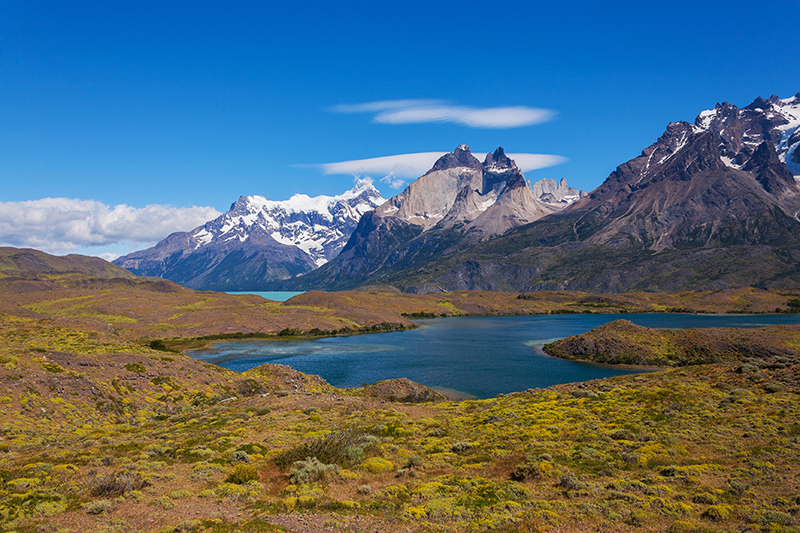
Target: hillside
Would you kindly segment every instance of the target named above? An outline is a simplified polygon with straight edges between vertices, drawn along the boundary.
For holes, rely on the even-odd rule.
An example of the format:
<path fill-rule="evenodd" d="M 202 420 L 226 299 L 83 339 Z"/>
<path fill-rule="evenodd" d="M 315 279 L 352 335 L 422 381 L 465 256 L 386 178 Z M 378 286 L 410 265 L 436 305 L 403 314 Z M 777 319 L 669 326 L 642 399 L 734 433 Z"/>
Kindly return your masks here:
<path fill-rule="evenodd" d="M 61 282 L 68 283 L 72 279 L 99 278 L 108 279 L 112 278 L 135 279 L 135 275 L 128 271 L 99 258 L 73 254 L 64 256 L 56 256 L 32 249 L 23 249 L 7 247 L 0 247 L 0 280 L 9 281 L 18 281 L 22 280 L 52 282 L 56 283 Z"/>
<path fill-rule="evenodd" d="M 778 364 L 753 365 L 739 360 L 524 392 L 481 401 L 405 404 L 371 396 L 379 389 L 395 395 L 397 386 L 347 391 L 334 389 L 319 379 L 269 364 L 240 375 L 175 353 L 153 350 L 121 341 L 100 341 L 90 334 L 53 326 L 47 321 L 0 317 L 0 527 L 7 530 L 231 531 L 353 532 L 510 531 L 793 531 L 797 526 L 799 399 L 797 349 Z"/>

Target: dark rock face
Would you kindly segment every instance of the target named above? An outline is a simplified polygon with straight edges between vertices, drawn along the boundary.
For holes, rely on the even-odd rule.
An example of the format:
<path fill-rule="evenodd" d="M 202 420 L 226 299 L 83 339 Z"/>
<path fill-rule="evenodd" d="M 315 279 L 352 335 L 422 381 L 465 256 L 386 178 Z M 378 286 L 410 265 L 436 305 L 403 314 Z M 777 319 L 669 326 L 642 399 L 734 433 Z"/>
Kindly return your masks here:
<path fill-rule="evenodd" d="M 471 219 L 449 214 L 412 238 L 389 239 L 387 235 L 414 234 L 409 227 L 359 233 L 361 243 L 370 242 L 371 258 L 345 280 L 335 272 L 353 255 L 346 254 L 312 274 L 315 287 L 344 288 L 369 283 L 387 283 L 412 292 L 469 289 L 530 291 L 545 289 L 578 289 L 595 291 L 713 289 L 745 285 L 780 287 L 800 285 L 800 193 L 797 154 L 800 149 L 800 96 L 782 100 L 773 96 L 740 109 L 726 102 L 700 114 L 694 124 L 679 122 L 669 124 L 662 136 L 637 157 L 619 166 L 595 191 L 565 209 L 496 232 L 471 231 L 487 212 Z M 504 198 L 513 198 L 518 171 L 500 149 L 484 161 L 481 185 L 461 190 L 454 201 L 463 214 L 490 190 L 503 189 L 492 206 L 497 221 Z M 355 241 L 347 250 L 354 255 L 359 246 Z M 524 199 L 516 198 L 514 205 L 524 205 Z M 547 197 L 541 185 L 539 198 Z"/>
<path fill-rule="evenodd" d="M 471 151 L 467 145 L 459 145 L 453 152 L 446 154 L 436 161 L 430 172 L 432 172 L 454 168 L 465 168 L 480 169 L 481 165 L 480 161 L 472 155 Z"/>
<path fill-rule="evenodd" d="M 785 165 L 781 163 L 773 146 L 768 142 L 764 141 L 758 147 L 746 164 L 744 165 L 743 170 L 751 172 L 766 191 L 777 196 L 782 196 L 785 194 L 790 194 L 795 190 L 796 182 L 793 175 L 790 173 Z"/>

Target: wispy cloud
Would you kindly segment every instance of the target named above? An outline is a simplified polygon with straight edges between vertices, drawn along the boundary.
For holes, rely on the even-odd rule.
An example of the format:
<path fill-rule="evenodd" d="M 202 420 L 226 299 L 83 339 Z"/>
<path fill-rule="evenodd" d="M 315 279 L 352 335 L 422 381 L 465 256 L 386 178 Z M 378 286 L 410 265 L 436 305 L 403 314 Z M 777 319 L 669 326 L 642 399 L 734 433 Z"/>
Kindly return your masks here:
<path fill-rule="evenodd" d="M 393 174 L 388 174 L 379 180 L 380 182 L 385 183 L 391 188 L 397 190 L 403 188 L 407 184 L 407 180 L 403 178 L 397 176 Z"/>
<path fill-rule="evenodd" d="M 556 113 L 552 110 L 522 106 L 492 107 L 478 107 L 455 105 L 443 100 L 407 99 L 409 100 L 389 100 L 352 104 L 342 104 L 332 107 L 332 111 L 342 113 L 373 113 L 373 122 L 387 124 L 453 123 L 475 128 L 488 128 L 492 129 L 513 128 L 534 125 L 552 120 Z"/>
<path fill-rule="evenodd" d="M 414 179 L 426 173 L 440 157 L 448 152 L 421 152 L 339 162 L 318 165 L 324 174 L 331 175 L 340 174 L 358 176 L 384 176 L 378 180 L 394 189 L 402 188 L 410 179 Z M 566 158 L 556 155 L 528 153 L 508 153 L 508 157 L 514 160 L 520 170 L 524 172 L 555 166 L 567 162 Z M 483 160 L 488 152 L 476 151 L 472 153 L 480 160 Z"/>
<path fill-rule="evenodd" d="M 380 175 L 384 176 L 391 175 L 402 178 L 415 178 L 420 176 L 430 169 L 435 161 L 446 152 L 423 152 L 418 153 L 403 154 L 363 159 L 329 163 L 319 165 L 324 174 L 330 175 L 337 174 L 343 174 L 357 176 L 367 175 L 374 176 Z"/>
<path fill-rule="evenodd" d="M 21 202 L 0 202 L 0 244 L 18 247 L 30 247 L 53 253 L 65 253 L 88 247 L 112 245 L 122 243 L 138 244 L 142 247 L 148 246 L 176 231 L 188 231 L 220 215 L 214 207 L 175 207 L 168 205 L 149 205 L 142 208 L 136 208 L 122 204 L 111 207 L 98 201 L 62 198 L 46 198 Z"/>
<path fill-rule="evenodd" d="M 523 172 L 531 171 L 554 166 L 565 163 L 569 160 L 562 156 L 547 154 L 521 153 L 508 153 L 507 156 L 515 161 L 519 169 Z"/>
<path fill-rule="evenodd" d="M 374 113 L 398 109 L 419 107 L 443 105 L 447 103 L 446 101 L 433 99 L 401 99 L 397 100 L 386 100 L 352 104 L 340 104 L 332 107 L 331 111 L 342 113 Z"/>

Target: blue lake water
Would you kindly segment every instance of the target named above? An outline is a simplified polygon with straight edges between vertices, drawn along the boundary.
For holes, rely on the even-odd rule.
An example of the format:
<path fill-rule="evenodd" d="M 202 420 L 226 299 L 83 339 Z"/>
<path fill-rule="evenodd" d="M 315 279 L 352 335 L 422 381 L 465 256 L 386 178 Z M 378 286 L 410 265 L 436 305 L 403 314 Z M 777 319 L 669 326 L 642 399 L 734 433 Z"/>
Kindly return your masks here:
<path fill-rule="evenodd" d="M 357 387 L 385 379 L 404 377 L 434 388 L 455 390 L 480 398 L 493 397 L 497 394 L 631 373 L 631 370 L 555 359 L 538 352 L 533 347 L 552 340 L 582 333 L 618 318 L 624 318 L 642 326 L 662 328 L 713 327 L 734 327 L 749 328 L 777 324 L 800 324 L 800 315 L 700 315 L 672 314 L 584 315 L 580 314 L 492 317 L 463 317 L 420 320 L 421 328 L 407 331 L 354 336 L 291 341 L 270 341 L 256 340 L 220 342 L 206 349 L 189 352 L 193 357 L 237 371 L 243 371 L 265 363 L 285 364 L 306 373 L 319 375 L 336 387 Z"/>
<path fill-rule="evenodd" d="M 303 294 L 303 292 L 291 291 L 228 291 L 227 294 L 237 295 L 246 294 L 251 294 L 260 296 L 267 299 L 278 301 L 285 301 L 296 295 Z"/>

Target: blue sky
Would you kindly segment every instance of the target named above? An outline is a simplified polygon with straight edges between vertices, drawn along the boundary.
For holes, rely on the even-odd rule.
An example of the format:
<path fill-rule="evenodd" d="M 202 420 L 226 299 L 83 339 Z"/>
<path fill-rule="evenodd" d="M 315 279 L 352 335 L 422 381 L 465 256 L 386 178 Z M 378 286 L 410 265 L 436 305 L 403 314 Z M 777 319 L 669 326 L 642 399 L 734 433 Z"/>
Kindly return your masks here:
<path fill-rule="evenodd" d="M 259 194 L 278 201 L 297 193 L 334 195 L 352 187 L 354 171 L 326 175 L 324 164 L 412 153 L 449 151 L 462 142 L 484 152 L 503 145 L 507 152 L 557 155 L 566 162 L 525 173 L 531 180 L 566 177 L 570 184 L 591 191 L 618 165 L 635 156 L 660 135 L 669 121 L 693 120 L 699 112 L 725 100 L 744 107 L 758 95 L 788 97 L 800 91 L 797 57 L 799 1 L 784 2 L 780 8 L 766 8 L 743 2 L 572 2 L 567 4 L 523 2 L 306 2 L 278 5 L 262 2 L 53 2 L 0 0 L 0 244 L 33 246 L 53 252 L 120 253 L 142 248 L 176 229 L 190 229 L 244 195 Z M 378 168 L 368 172 L 385 197 L 399 192 Z"/>

